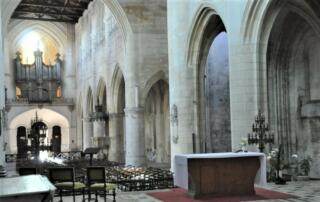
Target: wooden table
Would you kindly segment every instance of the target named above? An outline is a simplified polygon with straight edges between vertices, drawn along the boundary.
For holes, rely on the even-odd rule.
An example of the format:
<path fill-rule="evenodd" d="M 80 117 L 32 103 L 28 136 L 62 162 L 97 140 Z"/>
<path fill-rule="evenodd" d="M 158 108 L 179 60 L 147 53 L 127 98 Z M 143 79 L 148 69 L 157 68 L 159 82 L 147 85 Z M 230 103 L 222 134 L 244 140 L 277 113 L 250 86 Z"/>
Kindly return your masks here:
<path fill-rule="evenodd" d="M 188 189 L 188 195 L 196 198 L 210 195 L 215 196 L 250 195 L 255 194 L 254 187 L 255 183 L 262 185 L 266 184 L 266 168 L 265 155 L 261 153 L 246 152 L 248 153 L 221 153 L 199 154 L 193 154 L 177 155 L 175 156 L 174 179 L 174 184 L 183 188 Z"/>
<path fill-rule="evenodd" d="M 54 192 L 56 188 L 55 188 L 47 178 L 47 177 L 39 175 L 30 175 L 26 176 L 23 176 L 7 178 L 0 178 L 0 202 L 25 202 L 50 201 L 53 197 Z"/>

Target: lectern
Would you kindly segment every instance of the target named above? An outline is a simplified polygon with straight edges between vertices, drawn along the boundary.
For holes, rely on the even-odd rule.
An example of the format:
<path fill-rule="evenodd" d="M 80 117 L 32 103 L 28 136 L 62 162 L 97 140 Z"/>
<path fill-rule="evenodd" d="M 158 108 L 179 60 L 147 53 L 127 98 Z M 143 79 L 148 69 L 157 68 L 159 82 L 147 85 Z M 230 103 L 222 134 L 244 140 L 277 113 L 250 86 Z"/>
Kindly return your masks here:
<path fill-rule="evenodd" d="M 92 163 L 93 155 L 98 153 L 100 149 L 101 148 L 93 147 L 89 147 L 91 148 L 86 148 L 83 153 L 86 155 L 87 154 L 91 155 L 90 156 L 90 166 L 92 166 Z"/>

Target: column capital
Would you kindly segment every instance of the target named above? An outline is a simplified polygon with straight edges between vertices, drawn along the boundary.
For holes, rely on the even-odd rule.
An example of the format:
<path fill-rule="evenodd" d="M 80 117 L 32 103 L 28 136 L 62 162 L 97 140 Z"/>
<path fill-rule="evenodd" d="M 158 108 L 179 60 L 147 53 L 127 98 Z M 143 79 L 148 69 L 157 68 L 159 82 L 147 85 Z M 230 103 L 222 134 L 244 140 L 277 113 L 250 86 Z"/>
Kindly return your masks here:
<path fill-rule="evenodd" d="M 144 108 L 142 107 L 133 107 L 129 108 L 125 108 L 124 111 L 126 114 L 139 113 L 144 113 Z"/>
<path fill-rule="evenodd" d="M 124 117 L 125 114 L 123 113 L 109 113 L 108 116 L 109 114 L 109 119 L 118 118 Z"/>
<path fill-rule="evenodd" d="M 83 117 L 83 121 L 88 122 L 90 122 L 90 117 Z"/>

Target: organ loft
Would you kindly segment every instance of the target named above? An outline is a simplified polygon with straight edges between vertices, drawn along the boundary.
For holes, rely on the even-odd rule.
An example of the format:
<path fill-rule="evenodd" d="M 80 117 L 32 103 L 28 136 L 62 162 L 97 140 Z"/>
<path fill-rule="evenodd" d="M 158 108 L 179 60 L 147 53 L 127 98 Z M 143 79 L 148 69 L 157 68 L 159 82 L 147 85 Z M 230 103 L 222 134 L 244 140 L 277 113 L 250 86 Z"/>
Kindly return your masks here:
<path fill-rule="evenodd" d="M 35 62 L 32 64 L 23 64 L 22 62 L 21 53 L 19 52 L 16 53 L 16 57 L 14 61 L 15 67 L 15 75 L 16 93 L 17 99 L 25 99 L 29 102 L 50 102 L 54 99 L 62 97 L 62 81 L 61 77 L 62 71 L 62 63 L 59 52 L 56 55 L 55 64 L 45 64 L 43 61 L 43 53 L 39 49 L 34 52 Z"/>

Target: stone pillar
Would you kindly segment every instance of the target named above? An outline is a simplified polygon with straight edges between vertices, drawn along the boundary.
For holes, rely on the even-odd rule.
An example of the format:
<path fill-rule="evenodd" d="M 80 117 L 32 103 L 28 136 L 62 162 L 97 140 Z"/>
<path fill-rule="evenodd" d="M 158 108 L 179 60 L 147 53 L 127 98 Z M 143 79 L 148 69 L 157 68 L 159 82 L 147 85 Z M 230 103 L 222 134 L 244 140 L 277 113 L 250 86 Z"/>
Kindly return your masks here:
<path fill-rule="evenodd" d="M 1 85 L 0 92 L 0 98 L 1 96 L 0 103 L 0 108 L 3 108 L 5 105 L 5 95 L 4 88 L 5 84 L 4 73 L 4 68 L 2 68 L 0 70 L 0 87 Z M 3 165 L 4 165 L 5 161 L 5 152 L 3 152 L 4 148 L 4 128 L 1 124 L 0 128 L 1 129 L 0 144 L 0 164 Z M 3 37 L 2 26 L 1 26 L 0 27 L 0 65 L 3 67 L 4 67 L 4 59 L 3 54 L 4 49 L 2 48 L 3 46 Z M 0 4 L 0 16 L 2 16 L 2 1 Z M 1 21 L 1 25 L 3 24 L 2 19 Z"/>
<path fill-rule="evenodd" d="M 75 29 L 73 25 L 68 25 L 67 23 L 67 44 L 65 44 L 66 47 L 65 52 L 65 56 L 66 60 L 64 62 L 63 60 L 65 67 L 63 73 L 64 74 L 60 76 L 63 80 L 62 89 L 64 98 L 73 98 L 75 95 L 76 84 L 75 79 L 75 41 Z"/>
<path fill-rule="evenodd" d="M 112 161 L 119 162 L 123 162 L 124 160 L 124 143 L 123 139 L 124 133 L 124 125 L 123 120 L 124 114 L 122 113 L 116 113 L 114 114 L 109 114 L 109 133 L 110 141 L 109 156 L 109 160 Z"/>
<path fill-rule="evenodd" d="M 97 120 L 93 122 L 93 126 L 94 130 L 93 130 L 94 132 L 93 137 L 102 137 L 106 136 L 106 134 L 105 121 L 103 120 Z"/>
<path fill-rule="evenodd" d="M 105 120 L 96 120 L 93 122 L 93 126 L 94 130 L 92 140 L 94 148 L 95 147 L 97 147 L 101 149 L 101 150 L 98 155 L 98 158 L 103 158 L 107 157 L 108 153 L 106 149 L 109 147 L 109 138 L 106 133 L 106 124 Z"/>
<path fill-rule="evenodd" d="M 125 110 L 126 138 L 126 165 L 140 166 L 144 165 L 146 161 L 145 156 L 145 148 L 144 127 L 144 109 L 140 107 L 133 107 L 131 108 L 126 108 Z"/>
<path fill-rule="evenodd" d="M 93 137 L 93 126 L 92 122 L 89 121 L 89 118 L 86 118 L 84 122 L 84 129 L 85 131 L 83 139 L 83 148 L 84 150 L 89 147 L 92 147 L 92 141 L 91 137 Z"/>

